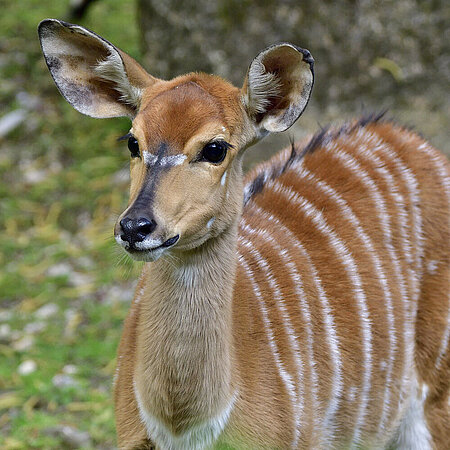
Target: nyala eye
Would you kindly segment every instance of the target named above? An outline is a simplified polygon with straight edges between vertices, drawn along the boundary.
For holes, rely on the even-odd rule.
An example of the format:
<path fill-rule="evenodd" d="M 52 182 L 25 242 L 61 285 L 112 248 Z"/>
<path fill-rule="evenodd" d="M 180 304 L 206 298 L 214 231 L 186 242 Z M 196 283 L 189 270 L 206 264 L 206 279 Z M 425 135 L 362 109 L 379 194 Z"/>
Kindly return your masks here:
<path fill-rule="evenodd" d="M 221 163 L 225 158 L 229 145 L 224 141 L 218 141 L 214 142 L 211 142 L 205 145 L 202 151 L 200 156 L 200 160 L 202 160 L 216 164 Z"/>
<path fill-rule="evenodd" d="M 130 151 L 132 159 L 133 158 L 140 157 L 139 145 L 137 140 L 134 136 L 130 136 L 128 140 L 128 147 Z"/>

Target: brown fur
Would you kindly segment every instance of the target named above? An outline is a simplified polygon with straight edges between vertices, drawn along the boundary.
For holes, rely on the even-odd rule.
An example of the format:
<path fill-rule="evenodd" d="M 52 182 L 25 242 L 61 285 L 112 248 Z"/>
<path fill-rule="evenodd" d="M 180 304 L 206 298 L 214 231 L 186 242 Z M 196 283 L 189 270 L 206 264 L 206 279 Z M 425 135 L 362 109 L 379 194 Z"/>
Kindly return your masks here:
<path fill-rule="evenodd" d="M 418 136 L 386 122 L 368 124 L 366 129 L 386 142 L 419 178 L 421 198 L 420 206 L 424 219 L 425 252 L 423 261 L 436 260 L 443 262 L 431 281 L 424 270 L 422 294 L 417 314 L 415 359 L 420 379 L 429 386 L 430 392 L 425 407 L 428 426 L 438 449 L 445 449 L 448 430 L 448 353 L 439 375 L 433 368 L 446 324 L 448 305 L 443 300 L 448 292 L 448 210 L 439 180 L 434 174 L 435 170 L 426 157 L 413 150 L 423 142 Z M 232 323 L 236 353 L 235 371 L 239 379 L 239 401 L 222 438 L 224 442 L 234 442 L 237 447 L 288 448 L 291 436 L 292 418 L 285 393 L 276 374 L 271 355 L 257 303 L 246 276 L 237 271 L 234 291 Z M 254 210 L 253 203 L 277 216 L 297 235 L 312 254 L 331 302 L 343 353 L 344 396 L 348 397 L 350 387 L 361 385 L 361 332 L 354 317 L 358 317 L 353 297 L 348 295 L 351 287 L 343 275 L 341 264 L 311 222 L 294 211 L 269 189 L 264 189 L 249 202 L 243 213 L 246 220 L 256 228 L 268 229 L 283 247 L 290 248 L 285 235 L 277 230 Z M 369 276 L 373 266 L 362 244 L 343 218 L 338 208 L 319 195 L 316 188 L 299 179 L 293 168 L 276 178 L 311 201 L 326 214 L 327 221 L 342 233 L 360 268 L 365 266 L 363 284 L 369 303 L 369 311 L 374 328 L 374 365 L 373 384 L 365 433 L 368 437 L 375 432 L 381 412 L 385 375 L 380 363 L 388 354 L 384 304 L 376 300 L 383 297 L 378 278 Z M 302 161 L 304 166 L 343 194 L 374 241 L 378 254 L 383 255 L 383 228 L 373 219 L 373 206 L 359 181 L 320 147 Z M 302 276 L 314 323 L 314 349 L 322 394 L 318 402 L 325 405 L 330 389 L 330 364 L 329 349 L 324 345 L 325 333 L 315 286 L 307 268 Z M 290 311 L 294 323 L 298 322 L 297 335 L 300 343 L 306 341 L 305 330 L 300 318 L 294 319 L 298 312 L 291 282 L 283 275 L 286 270 L 271 247 L 262 242 L 252 241 L 266 258 L 281 287 L 285 299 L 293 302 Z M 391 264 L 384 256 L 383 262 L 394 301 L 397 354 L 393 369 L 394 379 L 400 376 L 403 368 L 405 350 L 402 335 L 405 320 L 401 298 Z M 270 316 L 280 347 L 286 349 L 287 370 L 294 372 L 291 359 L 288 355 L 291 351 L 270 293 L 270 289 L 262 274 L 256 273 L 261 290 L 268 295 L 265 299 Z M 393 239 L 396 247 L 401 235 L 398 213 L 387 185 L 383 186 L 374 168 L 364 163 L 365 170 L 379 183 L 392 220 Z M 354 400 L 347 399 L 341 406 L 337 426 L 343 443 L 351 433 L 355 413 Z M 312 423 L 314 413 L 309 415 L 311 422 L 302 425 L 301 448 L 313 448 L 321 441 Z M 290 154 L 289 149 L 253 171 L 246 179 L 246 185 L 261 172 L 285 164 Z M 333 139 L 352 153 L 358 140 L 354 132 Z M 401 407 L 396 413 L 390 412 L 385 442 L 398 425 L 402 411 Z M 122 382 L 120 373 L 116 392 L 129 392 L 131 388 Z M 126 340 L 127 330 L 135 330 L 140 319 L 134 314 L 135 323 L 126 325 L 124 335 Z M 392 405 L 400 401 L 401 390 L 393 387 Z M 308 263 L 296 252 L 297 266 L 308 268 Z M 311 411 L 310 393 L 305 390 L 305 410 Z M 127 435 L 134 435 L 130 426 L 121 436 L 121 442 L 127 442 Z M 395 175 L 396 170 L 386 158 L 385 162 L 389 171 Z M 118 425 L 121 429 L 121 402 L 119 394 Z M 408 225 L 412 226 L 413 212 L 408 210 Z M 407 199 L 406 187 L 399 182 L 399 188 Z M 131 364 L 119 373 L 135 370 Z M 310 375 L 306 372 L 304 384 L 310 384 Z M 253 258 L 240 246 L 252 265 Z M 425 290 L 430 282 L 438 286 Z M 409 280 L 406 287 L 412 298 Z M 402 260 L 401 265 L 404 273 L 406 261 Z M 129 353 L 121 349 L 118 355 Z M 443 168 L 448 163 L 442 158 Z M 411 242 L 414 250 L 418 243 Z M 427 314 L 435 319 L 425 319 Z M 314 411 L 320 416 L 324 411 Z M 135 417 L 137 427 L 140 418 Z"/>
<path fill-rule="evenodd" d="M 40 34 L 49 67 L 61 91 L 79 111 L 96 116 L 133 115 L 132 135 L 138 140 L 142 157 L 131 160 L 130 205 L 116 223 L 115 234 L 120 237 L 122 220 L 135 205 L 141 191 L 151 185 L 151 201 L 139 207 L 158 224 L 150 236 L 161 243 L 178 234 L 179 242 L 149 264 L 145 265 L 125 325 L 119 350 L 115 396 L 118 442 L 121 449 L 156 448 L 150 437 L 159 442 L 159 448 L 221 447 L 251 449 L 380 447 L 426 445 L 429 432 L 435 450 L 447 448 L 449 432 L 450 351 L 443 340 L 448 330 L 449 260 L 449 166 L 447 160 L 416 134 L 376 117 L 360 120 L 336 130 L 324 130 L 306 144 L 296 145 L 254 169 L 244 180 L 241 167 L 242 151 L 268 132 L 288 129 L 305 108 L 313 83 L 312 59 L 309 52 L 284 43 L 265 50 L 253 61 L 241 91 L 216 76 L 194 73 L 163 82 L 150 76 L 128 56 L 84 29 L 48 19 L 40 25 Z M 223 162 L 216 165 L 197 159 L 205 145 L 218 138 L 231 145 Z M 163 171 L 145 163 L 145 154 L 155 154 L 162 145 L 179 163 Z M 114 75 L 96 70 L 98 57 L 109 59 L 106 50 L 119 54 L 126 74 L 121 80 L 122 66 L 106 66 Z M 58 47 L 66 45 L 81 57 L 75 61 Z M 205 429 L 210 441 L 201 433 L 191 442 L 186 435 Z M 134 98 L 141 92 L 138 103 L 129 105 L 125 100 Z M 81 83 L 78 95 L 71 80 Z"/>

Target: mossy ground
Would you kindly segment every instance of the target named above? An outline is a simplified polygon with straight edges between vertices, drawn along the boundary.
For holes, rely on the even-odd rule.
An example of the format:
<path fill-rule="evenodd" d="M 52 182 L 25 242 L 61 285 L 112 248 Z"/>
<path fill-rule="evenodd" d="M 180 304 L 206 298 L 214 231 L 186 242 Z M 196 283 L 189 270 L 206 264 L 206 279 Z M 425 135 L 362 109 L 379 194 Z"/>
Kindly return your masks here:
<path fill-rule="evenodd" d="M 140 265 L 129 261 L 117 250 L 112 238 L 112 227 L 115 219 L 126 203 L 128 179 L 128 153 L 125 143 L 118 143 L 115 139 L 128 131 L 129 121 L 125 119 L 97 120 L 86 117 L 73 110 L 62 98 L 53 84 L 40 51 L 36 30 L 38 22 L 46 17 L 67 18 L 69 1 L 18 0 L 9 2 L 0 0 L 0 121 L 15 110 L 21 118 L 19 125 L 0 139 L 0 448 L 7 450 L 36 448 L 45 449 L 67 448 L 69 444 L 61 431 L 61 425 L 68 425 L 88 438 L 77 447 L 103 449 L 115 448 L 112 388 L 116 349 Z M 103 0 L 94 2 L 87 16 L 79 23 L 95 31 L 140 60 L 139 32 L 135 15 L 135 0 Z M 394 112 L 402 121 L 415 123 L 437 145 L 448 152 L 448 115 L 443 107 L 432 107 L 421 98 L 410 100 Z M 297 139 L 304 137 L 303 127 L 315 132 L 317 124 L 347 117 L 345 104 L 332 105 L 334 111 L 325 111 L 313 101 L 301 122 L 291 133 Z M 277 148 L 290 142 L 287 134 L 269 139 L 249 152 L 253 161 L 267 157 L 269 147 Z M 376 98 L 374 102 L 381 108 L 386 106 L 385 100 Z M 355 97 L 352 115 L 358 110 L 359 99 Z M 441 90 L 431 87 L 438 97 Z"/>
<path fill-rule="evenodd" d="M 15 110 L 22 111 L 25 117 L 22 123 L 0 140 L 0 363 L 0 449 L 67 449 L 68 443 L 54 427 L 63 424 L 90 435 L 86 448 L 115 448 L 115 433 L 111 390 L 117 345 L 139 267 L 122 259 L 121 252 L 116 252 L 111 229 L 116 215 L 126 204 L 128 177 L 128 152 L 124 143 L 117 143 L 116 138 L 128 131 L 129 120 L 100 121 L 80 115 L 64 102 L 55 87 L 42 58 L 36 30 L 39 21 L 47 17 L 66 18 L 69 1 L 48 2 L 29 0 L 3 3 L 0 18 L 0 93 L 1 117 Z M 134 1 L 105 1 L 94 3 L 83 24 L 124 48 L 135 57 L 139 57 Z M 34 370 L 26 374 L 26 361 Z M 66 382 L 58 382 L 58 375 L 63 375 Z M 51 308 L 39 309 L 50 304 Z"/>

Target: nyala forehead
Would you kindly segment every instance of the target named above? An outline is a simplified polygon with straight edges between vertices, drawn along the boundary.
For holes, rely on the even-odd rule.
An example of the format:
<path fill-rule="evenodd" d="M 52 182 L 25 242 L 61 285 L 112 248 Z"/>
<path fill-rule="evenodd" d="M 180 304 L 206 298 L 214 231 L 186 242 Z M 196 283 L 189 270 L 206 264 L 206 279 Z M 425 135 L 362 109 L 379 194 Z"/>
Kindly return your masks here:
<path fill-rule="evenodd" d="M 162 92 L 149 92 L 144 101 L 141 109 L 133 122 L 133 131 L 139 139 L 144 140 L 147 149 L 152 152 L 158 148 L 161 142 L 170 143 L 170 147 L 181 152 L 192 137 L 200 134 L 206 130 L 211 134 L 211 124 L 215 124 L 215 128 L 221 133 L 230 126 L 225 109 L 225 105 L 215 96 L 194 81 L 188 80 L 179 84 L 166 87 Z"/>

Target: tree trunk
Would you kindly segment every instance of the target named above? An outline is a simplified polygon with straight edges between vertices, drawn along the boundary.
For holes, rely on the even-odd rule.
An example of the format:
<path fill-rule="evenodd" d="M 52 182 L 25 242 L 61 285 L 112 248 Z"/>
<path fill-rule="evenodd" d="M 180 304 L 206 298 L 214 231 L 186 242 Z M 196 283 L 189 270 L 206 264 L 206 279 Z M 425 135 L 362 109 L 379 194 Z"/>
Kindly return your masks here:
<path fill-rule="evenodd" d="M 370 0 L 263 0 L 256 2 L 248 0 L 138 0 L 138 19 L 142 34 L 144 64 L 151 73 L 162 78 L 169 78 L 190 71 L 202 71 L 219 74 L 239 86 L 243 81 L 247 67 L 259 51 L 276 42 L 287 41 L 310 50 L 316 61 L 316 80 L 311 111 L 318 106 L 320 121 L 334 120 L 345 112 L 353 115 L 367 109 L 389 109 L 406 121 L 416 122 L 422 130 L 432 136 L 442 133 L 443 124 L 448 123 L 448 114 L 435 111 L 450 111 L 450 101 L 445 88 L 449 78 L 450 40 L 445 38 L 445 4 L 443 0 L 381 0 L 377 2 Z M 447 139 L 440 137 L 435 144 L 446 143 Z M 432 121 L 425 112 L 435 112 Z M 428 121 L 439 125 L 427 125 Z"/>

